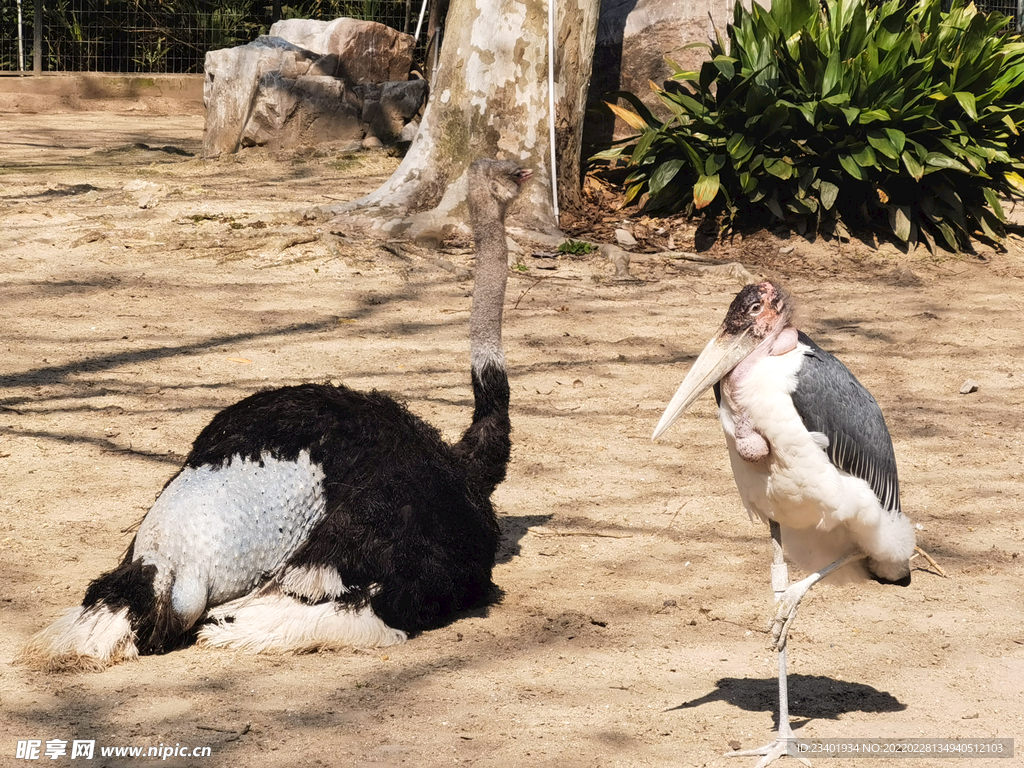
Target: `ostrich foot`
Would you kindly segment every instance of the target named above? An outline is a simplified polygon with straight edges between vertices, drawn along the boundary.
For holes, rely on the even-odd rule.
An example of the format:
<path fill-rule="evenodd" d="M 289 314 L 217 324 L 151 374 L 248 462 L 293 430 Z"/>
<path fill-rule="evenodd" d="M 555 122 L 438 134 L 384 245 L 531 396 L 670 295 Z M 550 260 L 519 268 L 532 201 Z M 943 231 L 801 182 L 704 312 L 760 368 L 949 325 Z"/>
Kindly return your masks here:
<path fill-rule="evenodd" d="M 810 761 L 791 752 L 790 745 L 795 741 L 791 731 L 789 736 L 784 736 L 781 731 L 776 740 L 764 746 L 755 749 L 734 751 L 725 754 L 726 757 L 760 756 L 761 760 L 756 763 L 755 768 L 764 768 L 782 757 L 790 756 L 807 766 L 811 766 Z"/>

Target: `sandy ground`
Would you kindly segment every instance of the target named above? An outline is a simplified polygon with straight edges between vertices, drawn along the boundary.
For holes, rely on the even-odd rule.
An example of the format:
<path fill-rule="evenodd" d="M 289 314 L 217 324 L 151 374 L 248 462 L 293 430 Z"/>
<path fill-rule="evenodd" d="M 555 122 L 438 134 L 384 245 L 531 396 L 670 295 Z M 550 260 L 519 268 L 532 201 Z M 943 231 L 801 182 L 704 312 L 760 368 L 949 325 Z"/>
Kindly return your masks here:
<path fill-rule="evenodd" d="M 636 259 L 630 280 L 615 280 L 612 265 L 597 256 L 538 260 L 527 251 L 509 285 L 505 329 L 513 399 L 514 447 L 508 478 L 495 495 L 505 537 L 495 575 L 503 601 L 385 652 L 347 651 L 295 656 L 252 656 L 190 648 L 94 674 L 44 675 L 9 665 L 22 641 L 81 599 L 87 582 L 119 561 L 134 528 L 203 425 L 220 408 L 261 387 L 326 379 L 396 393 L 453 439 L 468 424 L 471 409 L 466 340 L 470 285 L 456 274 L 471 265 L 467 251 L 399 256 L 302 221 L 303 209 L 368 193 L 388 176 L 396 161 L 379 155 L 342 160 L 320 152 L 199 160 L 202 118 L 84 114 L 0 115 L 0 207 L 3 296 L 0 305 L 0 554 L 3 621 L 0 631 L 0 765 L 15 765 L 18 740 L 96 740 L 94 760 L 40 759 L 51 765 L 283 766 L 734 766 L 748 763 L 722 757 L 731 745 L 758 746 L 773 734 L 776 664 L 765 631 L 770 602 L 767 531 L 747 519 L 736 494 L 711 396 L 704 397 L 658 444 L 648 438 L 667 400 L 719 322 L 739 283 L 725 276 L 695 275 L 658 256 Z M 880 401 L 894 437 L 906 510 L 947 579 L 919 564 L 910 588 L 824 587 L 808 596 L 791 636 L 790 665 L 793 722 L 800 737 L 1015 738 L 1024 752 L 1024 538 L 1022 293 L 1024 249 L 1014 238 L 1007 253 L 939 259 L 858 245 L 809 244 L 762 234 L 711 251 L 783 278 L 802 303 L 802 328 L 845 361 Z M 100 746 L 210 747 L 206 758 L 101 758 Z M 693 232 L 678 224 L 677 247 L 692 247 Z M 889 760 L 829 761 L 869 768 Z M 978 382 L 973 394 L 958 393 L 966 378 Z M 956 764 L 920 758 L 912 766 Z"/>

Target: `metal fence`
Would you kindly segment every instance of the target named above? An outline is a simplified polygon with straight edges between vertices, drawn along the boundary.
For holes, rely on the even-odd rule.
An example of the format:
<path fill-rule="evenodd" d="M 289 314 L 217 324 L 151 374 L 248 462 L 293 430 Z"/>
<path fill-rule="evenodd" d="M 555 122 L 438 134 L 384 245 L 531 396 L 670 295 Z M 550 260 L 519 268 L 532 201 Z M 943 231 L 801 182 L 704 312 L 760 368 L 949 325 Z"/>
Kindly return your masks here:
<path fill-rule="evenodd" d="M 279 18 L 309 18 L 326 20 L 342 17 L 370 19 L 406 32 L 416 22 L 419 5 L 412 9 L 412 0 L 300 0 L 293 5 L 282 5 L 281 0 L 89 0 L 0 0 L 0 74 L 33 69 L 33 42 L 41 30 L 40 63 L 43 72 L 72 71 L 142 73 L 202 73 L 205 53 L 209 50 L 244 44 L 265 33 L 273 21 Z"/>
<path fill-rule="evenodd" d="M 1020 32 L 1024 18 L 1024 0 L 975 0 L 975 4 L 980 11 L 989 12 L 997 12 L 1015 21 L 1014 29 Z"/>

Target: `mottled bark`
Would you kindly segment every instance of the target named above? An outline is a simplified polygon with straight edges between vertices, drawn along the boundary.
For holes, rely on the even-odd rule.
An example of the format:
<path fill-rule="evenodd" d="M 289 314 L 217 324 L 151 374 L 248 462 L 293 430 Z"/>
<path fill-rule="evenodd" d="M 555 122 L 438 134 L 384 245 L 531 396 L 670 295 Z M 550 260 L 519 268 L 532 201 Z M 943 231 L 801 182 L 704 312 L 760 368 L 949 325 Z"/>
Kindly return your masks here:
<path fill-rule="evenodd" d="M 547 4 L 541 0 L 451 0 L 436 76 L 417 136 L 396 172 L 382 187 L 360 200 L 327 209 L 339 227 L 356 225 L 381 235 L 435 240 L 458 228 L 468 232 L 465 178 L 470 163 L 484 156 L 510 159 L 535 171 L 509 218 L 509 224 L 548 233 L 557 231 L 551 189 L 548 90 Z M 560 193 L 577 202 L 580 179 L 579 153 L 584 109 L 599 8 L 599 0 L 568 0 L 557 10 L 555 48 L 556 147 Z"/>

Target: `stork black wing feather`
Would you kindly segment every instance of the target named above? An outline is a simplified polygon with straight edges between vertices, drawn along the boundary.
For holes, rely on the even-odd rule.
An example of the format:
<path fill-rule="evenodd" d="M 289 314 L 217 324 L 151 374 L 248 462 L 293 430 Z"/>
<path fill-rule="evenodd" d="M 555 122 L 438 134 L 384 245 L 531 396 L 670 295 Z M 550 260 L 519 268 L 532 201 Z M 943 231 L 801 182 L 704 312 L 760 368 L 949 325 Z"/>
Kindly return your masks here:
<path fill-rule="evenodd" d="M 797 411 L 808 430 L 824 434 L 828 439 L 827 455 L 834 465 L 854 476 L 866 481 L 886 510 L 900 512 L 900 500 L 898 474 L 892 443 L 882 412 L 873 396 L 836 357 L 823 350 L 801 331 L 798 339 L 809 348 L 798 374 L 797 385 L 792 398 Z"/>

